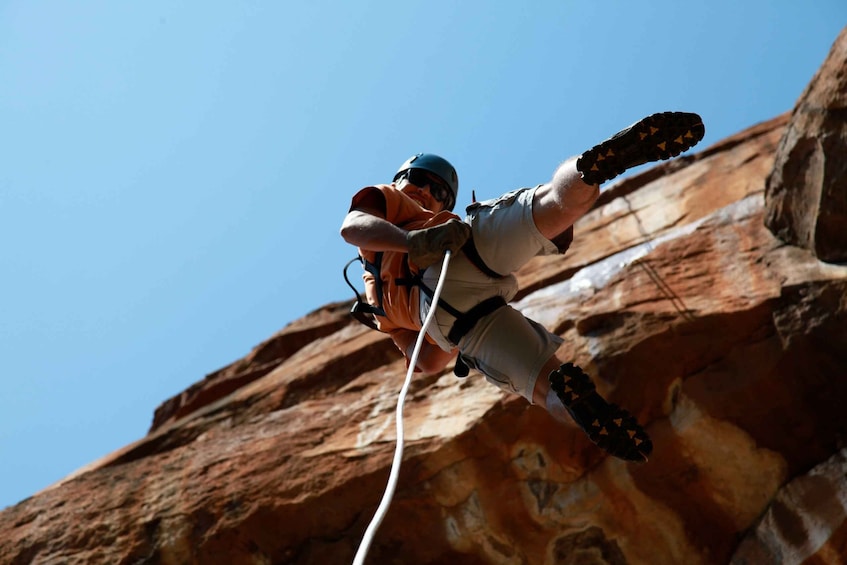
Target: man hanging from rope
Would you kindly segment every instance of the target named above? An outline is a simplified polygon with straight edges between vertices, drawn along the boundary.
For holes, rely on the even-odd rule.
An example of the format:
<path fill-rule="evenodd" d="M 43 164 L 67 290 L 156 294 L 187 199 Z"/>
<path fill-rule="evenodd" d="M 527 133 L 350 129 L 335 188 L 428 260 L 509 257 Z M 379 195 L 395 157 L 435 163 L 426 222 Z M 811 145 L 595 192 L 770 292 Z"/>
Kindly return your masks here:
<path fill-rule="evenodd" d="M 428 373 L 441 372 L 458 353 L 457 375 L 467 366 L 481 371 L 492 384 L 546 408 L 555 419 L 567 421 L 566 412 L 588 435 L 593 442 L 612 455 L 629 461 L 645 461 L 653 448 L 647 433 L 627 411 L 602 399 L 588 375 L 556 353 L 563 340 L 507 304 L 519 290 L 513 273 L 536 255 L 564 253 L 572 242 L 574 222 L 590 210 L 600 193 L 599 185 L 632 167 L 673 157 L 699 143 L 706 131 L 697 113 L 665 112 L 648 116 L 580 155 L 562 162 L 548 183 L 511 192 L 496 199 L 470 204 L 464 222 L 452 212 L 458 193 L 458 176 L 451 164 L 435 154 L 418 154 L 405 161 L 391 183 L 365 187 L 354 196 L 340 233 L 347 242 L 358 247 L 366 270 L 364 277 L 368 304 L 357 304 L 353 314 L 374 313 L 377 328 L 389 334 L 408 361 L 431 303 L 432 291 L 441 273 L 441 258 L 448 249 L 452 254 L 434 324 L 429 329 L 415 368 Z"/>

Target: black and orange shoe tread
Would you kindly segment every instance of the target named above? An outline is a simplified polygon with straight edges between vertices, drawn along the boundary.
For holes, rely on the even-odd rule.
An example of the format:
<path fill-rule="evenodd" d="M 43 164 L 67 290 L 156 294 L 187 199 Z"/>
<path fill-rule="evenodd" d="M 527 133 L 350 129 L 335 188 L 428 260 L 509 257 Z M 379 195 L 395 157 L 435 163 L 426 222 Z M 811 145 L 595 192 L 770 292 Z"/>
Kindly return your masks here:
<path fill-rule="evenodd" d="M 705 136 L 705 127 L 699 114 L 684 112 L 661 112 L 646 117 L 583 153 L 577 160 L 577 169 L 581 172 L 583 180 L 589 184 L 600 184 L 614 178 L 626 170 L 645 163 L 669 159 L 676 156 L 697 144 Z"/>
<path fill-rule="evenodd" d="M 566 363 L 549 375 L 550 385 L 573 419 L 596 445 L 615 457 L 629 461 L 645 462 L 652 451 L 652 442 L 646 432 L 630 413 L 616 405 L 608 402 L 599 395 L 589 377 L 577 366 L 571 363 Z"/>

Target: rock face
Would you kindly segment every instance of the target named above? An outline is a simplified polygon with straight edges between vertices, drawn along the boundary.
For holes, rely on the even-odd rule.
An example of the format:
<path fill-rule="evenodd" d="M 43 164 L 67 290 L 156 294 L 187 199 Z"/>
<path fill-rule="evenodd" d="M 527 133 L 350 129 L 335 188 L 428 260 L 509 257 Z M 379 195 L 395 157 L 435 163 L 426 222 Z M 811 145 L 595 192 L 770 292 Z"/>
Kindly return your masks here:
<path fill-rule="evenodd" d="M 847 262 L 847 140 L 847 27 L 834 45 L 828 57 L 799 100 L 779 148 L 775 167 L 767 182 L 765 196 L 768 207 L 766 222 L 771 231 L 786 242 L 812 250 L 823 261 Z"/>
<path fill-rule="evenodd" d="M 847 554 L 847 537 L 843 534 L 847 505 L 847 479 L 844 474 L 847 467 L 847 450 L 842 450 L 827 461 L 794 480 L 780 491 L 770 505 L 764 517 L 755 529 L 744 540 L 734 559 L 734 563 L 799 563 L 803 562 L 824 563 L 843 563 Z M 839 528 L 843 531 L 837 534 Z"/>
<path fill-rule="evenodd" d="M 787 153 L 799 110 L 753 127 L 700 152 L 665 163 L 614 185 L 576 226 L 575 242 L 566 256 L 536 259 L 520 272 L 519 308 L 566 339 L 561 351 L 592 373 L 601 392 L 634 413 L 649 430 L 656 448 L 649 463 L 637 465 L 606 457 L 575 427 L 560 424 L 521 398 L 506 396 L 475 374 L 461 381 L 450 373 L 415 377 L 405 408 L 406 450 L 396 495 L 370 550 L 368 563 L 579 564 L 843 563 L 847 554 L 847 413 L 841 404 L 847 393 L 847 266 L 823 262 L 805 247 L 786 244 L 764 226 L 781 205 L 765 198 L 766 179 L 797 177 Z M 148 435 L 0 514 L 0 564 L 350 563 L 383 493 L 393 457 L 395 403 L 406 369 L 390 340 L 348 319 L 349 304 L 330 304 L 287 327 L 246 356 L 161 405 Z M 803 175 L 821 194 L 846 182 L 833 164 L 821 176 Z M 816 227 L 815 250 L 839 250 L 840 240 Z M 844 72 L 825 65 L 815 84 L 844 85 L 826 74 Z M 831 200 L 821 197 L 812 213 L 819 227 Z M 830 130 L 803 130 L 805 139 L 824 138 Z M 841 91 L 818 95 L 831 100 L 845 94 Z M 844 52 L 844 35 L 833 52 Z"/>

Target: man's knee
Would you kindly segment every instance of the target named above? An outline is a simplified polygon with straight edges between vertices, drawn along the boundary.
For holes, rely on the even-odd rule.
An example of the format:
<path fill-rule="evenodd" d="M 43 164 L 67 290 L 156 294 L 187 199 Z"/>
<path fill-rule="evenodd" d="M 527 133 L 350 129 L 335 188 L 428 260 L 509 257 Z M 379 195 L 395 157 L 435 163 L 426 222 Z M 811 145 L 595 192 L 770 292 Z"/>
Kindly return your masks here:
<path fill-rule="evenodd" d="M 551 241 L 556 239 L 561 235 L 593 206 L 600 194 L 599 186 L 586 184 L 575 167 L 575 160 L 569 160 L 558 169 L 551 180 L 536 191 L 534 196 L 532 212 L 534 221 L 541 234 Z"/>
<path fill-rule="evenodd" d="M 540 370 L 533 389 L 532 398 L 533 403 L 542 406 L 546 406 L 550 385 L 549 378 L 550 374 L 562 365 L 562 361 L 554 354 L 547 361 Z"/>

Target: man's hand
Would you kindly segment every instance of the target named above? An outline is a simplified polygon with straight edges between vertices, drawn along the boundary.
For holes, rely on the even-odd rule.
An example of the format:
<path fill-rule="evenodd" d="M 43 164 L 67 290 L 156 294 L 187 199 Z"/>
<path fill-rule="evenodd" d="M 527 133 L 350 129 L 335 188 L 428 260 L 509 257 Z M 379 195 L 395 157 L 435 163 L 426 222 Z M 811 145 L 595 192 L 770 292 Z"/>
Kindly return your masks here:
<path fill-rule="evenodd" d="M 471 229 L 469 225 L 456 219 L 451 219 L 447 222 L 440 225 L 422 229 L 409 231 L 407 235 L 407 242 L 409 250 L 409 259 L 422 270 L 439 261 L 448 249 L 453 254 L 464 245 L 471 235 Z"/>

